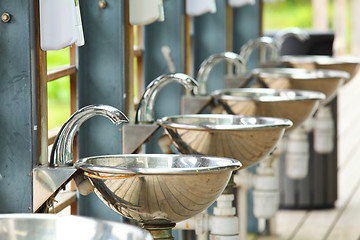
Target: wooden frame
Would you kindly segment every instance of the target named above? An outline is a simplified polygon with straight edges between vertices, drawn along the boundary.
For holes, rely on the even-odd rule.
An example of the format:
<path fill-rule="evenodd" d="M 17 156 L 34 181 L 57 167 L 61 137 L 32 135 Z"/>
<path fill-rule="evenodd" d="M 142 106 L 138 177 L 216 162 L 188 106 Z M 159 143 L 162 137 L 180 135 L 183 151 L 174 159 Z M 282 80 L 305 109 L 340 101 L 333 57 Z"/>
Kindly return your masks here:
<path fill-rule="evenodd" d="M 48 130 L 48 106 L 47 83 L 51 82 L 66 76 L 70 76 L 70 103 L 71 113 L 75 112 L 77 108 L 76 104 L 77 100 L 76 57 L 76 46 L 69 46 L 70 55 L 69 64 L 47 71 L 47 56 L 46 51 L 41 50 L 40 45 L 40 36 L 38 33 L 37 40 L 37 49 L 38 59 L 37 63 L 38 77 L 38 100 L 39 144 L 39 164 L 43 165 L 48 163 L 48 147 L 52 145 L 61 127 Z M 129 24 L 128 20 L 126 20 L 126 55 L 128 56 L 125 63 L 126 67 L 126 84 L 127 100 L 126 104 L 127 110 L 127 115 L 134 120 L 135 114 L 135 106 L 137 99 L 134 103 L 134 75 L 136 75 L 137 83 L 137 97 L 141 96 L 143 89 L 143 42 L 142 27 L 137 27 L 136 36 L 138 40 L 136 47 L 134 44 L 134 27 Z M 71 206 L 71 214 L 77 214 L 76 186 L 73 182 L 70 187 L 70 191 L 60 192 L 56 199 L 58 201 L 55 205 L 54 212 L 58 213 L 67 206 Z M 136 74 L 134 71 L 134 60 L 136 58 L 137 70 Z M 39 12 L 37 12 L 37 25 L 39 30 Z M 74 156 L 76 156 L 76 144 L 74 144 Z M 125 18 L 128 19 L 128 12 L 127 10 Z"/>

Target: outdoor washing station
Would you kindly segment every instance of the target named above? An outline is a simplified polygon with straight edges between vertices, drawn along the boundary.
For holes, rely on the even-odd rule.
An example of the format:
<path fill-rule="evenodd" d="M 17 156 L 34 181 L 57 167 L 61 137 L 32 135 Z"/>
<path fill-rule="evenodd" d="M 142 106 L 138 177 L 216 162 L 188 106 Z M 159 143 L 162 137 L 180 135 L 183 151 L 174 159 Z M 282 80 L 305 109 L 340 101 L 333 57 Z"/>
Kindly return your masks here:
<path fill-rule="evenodd" d="M 17 68 L 10 67 L 0 71 L 3 76 L 16 75 L 21 68 L 26 74 L 17 82 L 3 81 L 1 99 L 4 104 L 5 120 L 18 119 L 15 125 L 3 124 L 0 131 L 5 135 L 0 142 L 7 149 L 14 140 L 19 151 L 4 151 L 1 176 L 3 185 L 0 189 L 9 198 L 3 199 L 1 212 L 22 214 L 2 214 L 0 221 L 4 224 L 0 236 L 15 236 L 19 233 L 16 226 L 23 226 L 21 234 L 33 232 L 34 226 L 45 225 L 68 229 L 69 225 L 61 226 L 60 221 L 69 224 L 74 220 L 81 229 L 82 222 L 92 229 L 108 229 L 108 231 L 89 231 L 89 240 L 94 236 L 104 236 L 110 232 L 118 238 L 122 233 L 124 238 L 151 239 L 149 234 L 128 224 L 91 220 L 87 218 L 69 218 L 43 215 L 38 212 L 46 212 L 56 194 L 71 179 L 75 179 L 80 194 L 86 194 L 94 190 L 98 195 L 78 196 L 79 211 L 80 215 L 119 221 L 119 214 L 135 221 L 151 232 L 153 238 L 172 238 L 171 230 L 177 222 L 178 228 L 183 229 L 182 222 L 202 213 L 213 228 L 208 229 L 211 234 L 219 237 L 236 239 L 248 231 L 241 223 L 254 221 L 246 219 L 247 199 L 237 199 L 242 206 L 235 205 L 233 187 L 239 179 L 243 179 L 248 168 L 259 163 L 256 171 L 274 183 L 271 189 L 261 189 L 261 184 L 256 184 L 257 190 L 270 191 L 273 197 L 277 189 L 275 174 L 277 170 L 270 165 L 276 160 L 264 158 L 273 152 L 284 135 L 294 132 L 300 123 L 328 98 L 327 93 L 319 93 L 318 89 L 282 90 L 240 88 L 223 90 L 224 66 L 216 63 L 228 61 L 236 66 L 235 78 L 247 79 L 248 75 L 260 78 L 265 69 L 247 72 L 245 68 L 254 63 L 246 61 L 236 54 L 247 41 L 259 37 L 259 31 L 253 31 L 259 23 L 258 19 L 246 25 L 234 24 L 233 35 L 233 52 L 221 47 L 219 42 L 225 43 L 227 34 L 220 35 L 217 29 L 225 29 L 225 20 L 219 21 L 219 16 L 228 14 L 226 4 L 217 3 L 217 14 L 205 15 L 194 19 L 194 60 L 195 69 L 199 69 L 202 62 L 205 71 L 192 78 L 184 74 L 183 52 L 179 46 L 183 44 L 178 20 L 184 13 L 181 3 L 165 2 L 164 7 L 171 17 L 162 22 L 146 26 L 145 50 L 146 48 L 144 78 L 148 87 L 144 92 L 143 104 L 139 104 L 136 121 L 117 109 L 123 109 L 122 98 L 124 90 L 118 79 L 122 79 L 118 72 L 109 72 L 109 68 L 116 69 L 124 65 L 121 48 L 119 56 L 107 53 L 111 45 L 122 46 L 123 39 L 110 33 L 117 32 L 124 23 L 113 8 L 123 7 L 121 2 L 108 2 L 108 7 L 103 8 L 80 1 L 86 44 L 78 49 L 78 110 L 63 127 L 55 142 L 48 164 L 37 164 L 36 107 L 31 107 L 36 101 L 35 80 L 36 70 L 31 63 L 36 62 L 30 50 L 35 41 L 34 29 L 18 25 L 23 20 L 32 27 L 35 12 L 20 13 L 18 1 L 7 2 L 14 20 L 3 24 L 12 40 L 7 47 L 15 49 L 11 56 L 2 59 L 2 66 L 8 66 L 12 63 L 4 59 L 18 60 Z M 298 120 L 291 117 L 291 111 L 284 111 L 288 107 L 277 106 L 287 103 L 287 98 L 299 103 L 306 99 L 313 101 L 307 106 L 308 112 Z M 233 22 L 260 15 L 258 4 L 233 9 Z M 169 74 L 168 65 L 158 48 L 164 45 L 170 46 L 172 60 L 175 64 L 177 74 Z M 59 239 L 80 236 L 70 230 L 68 235 L 61 235 L 61 231 L 49 227 L 47 233 L 41 233 L 42 229 L 36 229 L 36 238 L 56 235 Z M 177 154 L 162 154 L 155 135 L 167 140 L 160 129 L 165 129 L 171 140 L 169 149 Z M 73 165 L 72 145 L 75 135 L 83 123 L 78 138 L 79 160 Z M 29 104 L 18 105 L 10 100 L 15 88 L 23 91 L 21 102 Z M 203 211 L 218 199 L 218 205 L 213 210 L 215 216 L 208 216 Z M 188 88 L 186 95 L 181 88 L 164 86 L 175 81 Z M 100 16 L 112 16 L 102 19 L 100 27 L 90 13 L 95 12 Z M 104 31 L 102 36 L 90 28 L 91 22 Z M 104 116 L 122 127 L 116 127 L 104 118 L 89 119 L 98 115 Z M 97 85 L 106 74 L 111 76 L 107 84 Z M 99 51 L 106 51 L 108 58 L 95 58 Z M 106 34 L 114 37 L 106 45 L 102 42 Z M 231 228 L 216 228 L 219 222 L 223 224 L 231 223 Z M 207 237 L 207 230 L 202 232 L 197 230 L 198 237 Z M 220 41 L 209 41 L 209 36 L 221 37 Z M 13 129 L 28 134 L 11 135 Z M 29 10 L 36 8 L 33 3 L 26 3 Z M 296 79 L 294 75 L 281 72 L 290 79 Z M 235 109 L 248 109 L 248 113 L 242 112 L 236 113 Z M 246 107 L 239 103 L 245 99 L 250 104 Z M 199 102 L 198 112 L 191 108 Z M 343 73 L 338 79 L 349 79 Z M 23 124 L 24 117 L 32 124 Z M 181 97 L 184 104 L 180 115 Z M 19 39 L 30 44 L 18 44 Z M 83 231 L 79 230 L 82 238 L 86 237 Z M 174 34 L 168 34 L 169 29 L 174 30 Z M 269 103 L 279 97 L 273 105 Z M 135 154 L 139 150 L 147 153 Z M 234 206 L 238 207 L 237 217 Z M 22 56 L 27 53 L 28 59 Z M 309 74 L 303 71 L 300 75 Z"/>

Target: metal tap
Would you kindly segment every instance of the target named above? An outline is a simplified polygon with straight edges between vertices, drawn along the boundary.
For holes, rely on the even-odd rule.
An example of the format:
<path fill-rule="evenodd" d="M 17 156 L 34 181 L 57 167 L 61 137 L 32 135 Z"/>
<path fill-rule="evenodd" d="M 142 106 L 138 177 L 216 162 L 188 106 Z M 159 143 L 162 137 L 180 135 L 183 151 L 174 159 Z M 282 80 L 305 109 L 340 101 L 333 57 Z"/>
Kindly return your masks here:
<path fill-rule="evenodd" d="M 106 105 L 89 105 L 79 110 L 72 115 L 63 126 L 60 131 L 55 140 L 51 153 L 49 167 L 56 167 L 60 165 L 72 165 L 73 161 L 72 151 L 73 145 L 73 141 L 76 133 L 80 126 L 88 119 L 97 115 L 104 116 L 110 119 L 114 124 L 118 125 L 124 122 L 128 122 L 127 117 L 119 110 L 113 107 Z"/>
<path fill-rule="evenodd" d="M 248 63 L 251 55 L 255 48 L 260 47 L 266 47 L 270 52 L 270 61 L 273 62 L 279 62 L 279 54 L 280 54 L 277 42 L 274 38 L 263 36 L 265 37 L 261 37 L 254 39 L 250 40 L 245 44 L 242 47 L 239 55 L 245 60 L 246 64 Z M 265 62 L 263 58 L 260 62 Z"/>
<path fill-rule="evenodd" d="M 167 74 L 160 76 L 151 82 L 146 88 L 138 106 L 136 114 L 136 123 L 154 123 L 154 105 L 156 97 L 158 93 L 162 88 L 168 84 L 173 82 L 177 82 L 184 86 L 187 90 L 188 89 L 196 95 L 198 84 L 194 79 L 187 75 L 182 73 L 175 73 L 171 74 Z"/>
<path fill-rule="evenodd" d="M 281 47 L 286 38 L 291 37 L 289 36 L 294 36 L 300 40 L 303 41 L 307 40 L 310 37 L 308 32 L 302 29 L 293 27 L 295 28 L 287 28 L 280 30 L 277 32 L 275 34 L 273 38 L 275 39 L 278 49 L 279 53 L 281 49 Z"/>
<path fill-rule="evenodd" d="M 240 75 L 246 72 L 246 67 L 245 63 L 246 63 L 242 57 L 235 53 L 231 52 L 226 52 L 222 53 L 216 54 L 210 56 L 202 62 L 198 71 L 197 76 L 196 78 L 199 84 L 198 94 L 201 95 L 207 95 L 208 93 L 208 87 L 207 85 L 208 79 L 210 72 L 215 65 L 223 60 L 224 60 L 235 65 L 235 71 L 237 75 Z"/>

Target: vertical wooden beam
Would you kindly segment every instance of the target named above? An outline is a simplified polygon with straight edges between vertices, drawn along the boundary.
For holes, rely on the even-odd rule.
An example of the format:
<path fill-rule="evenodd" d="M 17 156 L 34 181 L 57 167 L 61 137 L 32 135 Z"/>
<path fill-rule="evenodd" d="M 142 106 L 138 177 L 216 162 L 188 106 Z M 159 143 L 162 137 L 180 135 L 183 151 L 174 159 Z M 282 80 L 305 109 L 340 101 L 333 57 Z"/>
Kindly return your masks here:
<path fill-rule="evenodd" d="M 352 0 L 351 3 L 351 22 L 352 26 L 351 45 L 351 54 L 355 56 L 360 56 L 360 19 L 359 14 L 360 4 L 360 0 Z"/>
<path fill-rule="evenodd" d="M 72 115 L 77 109 L 77 77 L 75 72 L 74 74 L 70 74 L 69 79 L 70 77 L 70 111 Z M 76 47 L 77 46 L 73 45 L 69 47 L 70 57 L 70 65 L 76 65 Z M 78 211 L 77 210 L 77 204 L 78 204 L 77 200 L 71 204 L 70 207 L 70 211 L 71 215 L 77 215 Z M 75 162 L 77 158 L 77 138 L 74 139 L 73 150 L 73 161 Z M 72 181 L 71 184 L 71 189 L 72 191 L 76 191 L 76 185 L 74 181 Z"/>
<path fill-rule="evenodd" d="M 143 67 L 144 69 L 143 62 L 144 47 L 143 34 L 143 27 L 139 26 L 138 28 L 137 26 L 137 50 L 142 54 L 138 54 L 136 57 L 137 71 L 137 97 L 135 105 L 139 102 L 144 90 L 144 84 Z"/>
<path fill-rule="evenodd" d="M 70 101 L 71 107 L 70 105 L 71 110 L 71 114 L 74 113 L 77 109 L 77 78 L 76 73 L 74 74 L 72 74 L 68 77 L 70 77 Z M 76 65 L 76 49 L 75 45 L 73 45 L 69 47 L 70 55 L 70 65 Z M 76 154 L 73 155 L 76 156 Z"/>
<path fill-rule="evenodd" d="M 347 0 L 334 0 L 334 15 L 333 24 L 335 32 L 335 37 L 333 47 L 333 52 L 335 56 L 338 56 L 345 55 L 347 51 L 346 48 L 346 31 L 347 21 L 346 17 L 347 7 Z"/>
<path fill-rule="evenodd" d="M 133 33 L 134 35 L 133 27 L 129 21 L 129 0 L 124 0 L 124 7 L 125 9 L 124 14 L 125 34 L 126 38 L 125 45 L 125 60 L 124 58 L 125 66 L 125 85 L 126 91 L 125 89 L 126 95 L 125 103 L 126 109 L 126 114 L 132 124 L 135 122 L 135 118 L 134 95 L 134 69 L 133 65 L 134 59 L 134 38 Z"/>
<path fill-rule="evenodd" d="M 184 66 L 184 73 L 190 76 L 193 76 L 193 70 L 192 65 L 193 67 L 192 50 L 193 52 L 192 45 L 192 35 L 191 31 L 192 27 L 192 17 L 187 15 L 184 12 L 184 29 L 185 47 L 184 45 L 185 51 L 185 56 L 184 61 L 185 59 Z M 184 1 L 184 4 L 186 4 L 186 1 Z M 186 7 L 186 5 L 184 8 L 185 11 Z"/>
<path fill-rule="evenodd" d="M 231 6 L 227 5 L 226 8 L 226 48 L 225 46 L 226 51 L 231 52 L 232 52 L 233 48 L 233 9 Z M 227 66 L 227 73 L 229 73 L 231 72 L 233 68 L 232 64 L 228 63 Z"/>
<path fill-rule="evenodd" d="M 36 4 L 36 39 L 37 61 L 37 70 L 38 76 L 37 74 L 38 97 L 38 124 L 37 129 L 38 127 L 39 149 L 39 159 L 38 161 L 40 165 L 44 165 L 48 163 L 47 158 L 48 160 L 48 105 L 47 82 L 47 56 L 45 51 L 40 48 L 40 27 L 39 6 L 39 2 L 35 0 Z"/>
<path fill-rule="evenodd" d="M 328 0 L 312 0 L 313 20 L 313 29 L 316 30 L 328 30 L 329 26 L 328 13 Z"/>

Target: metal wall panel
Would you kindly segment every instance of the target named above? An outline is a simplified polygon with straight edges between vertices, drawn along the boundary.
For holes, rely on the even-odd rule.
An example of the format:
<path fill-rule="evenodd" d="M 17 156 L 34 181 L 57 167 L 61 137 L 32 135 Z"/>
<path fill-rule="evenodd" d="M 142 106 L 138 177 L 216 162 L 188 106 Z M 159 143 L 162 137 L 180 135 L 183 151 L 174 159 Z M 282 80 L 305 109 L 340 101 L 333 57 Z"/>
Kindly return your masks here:
<path fill-rule="evenodd" d="M 216 14 L 211 14 L 209 13 L 204 15 L 193 18 L 193 26 L 194 30 L 193 41 L 194 71 L 197 72 L 201 63 L 208 57 L 213 54 L 224 52 L 226 51 L 226 1 L 216 1 Z M 224 88 L 224 84 L 223 79 L 225 72 L 225 63 L 218 63 L 212 70 L 209 76 L 208 83 L 208 88 L 209 92 L 218 89 Z"/>
<path fill-rule="evenodd" d="M 124 45 L 123 41 L 124 35 L 123 30 L 124 26 L 123 13 L 123 1 L 113 0 L 106 0 L 107 4 L 106 8 L 100 8 L 97 0 L 80 1 L 85 41 L 85 45 L 78 49 L 78 108 L 92 104 L 108 104 L 121 110 L 123 106 L 124 62 Z M 118 130 L 119 128 L 103 117 L 96 117 L 89 120 L 80 128 L 78 141 L 79 157 L 83 157 L 106 154 L 118 154 L 122 152 L 121 147 L 121 134 Z M 79 203 L 79 214 L 84 215 L 115 220 L 121 219 L 121 216 L 112 211 L 93 194 L 89 196 L 80 196 Z"/>
<path fill-rule="evenodd" d="M 184 26 L 183 11 L 184 13 L 183 1 L 164 1 L 165 22 L 155 22 L 145 27 L 144 37 L 145 35 L 144 44 L 145 48 L 144 55 L 144 78 L 146 86 L 155 78 L 170 71 L 161 50 L 162 46 L 168 46 L 171 51 L 171 56 L 176 68 L 176 72 L 184 72 L 184 35 L 183 37 Z M 183 88 L 180 84 L 172 83 L 163 88 L 159 93 L 155 102 L 155 119 L 169 115 L 175 115 L 180 113 L 180 101 L 183 94 Z M 162 153 L 156 141 L 162 132 L 158 131 L 150 140 L 146 145 L 146 153 Z"/>
<path fill-rule="evenodd" d="M 243 7 L 233 9 L 233 52 L 239 53 L 242 46 L 249 40 L 257 38 L 261 36 L 261 8 L 260 1 L 256 1 L 256 5 L 247 5 Z M 249 190 L 248 193 L 247 216 L 247 226 L 248 232 L 254 233 L 258 233 L 258 221 L 255 217 L 253 213 L 253 199 L 252 190 Z M 248 64 L 248 69 L 251 69 L 257 66 L 258 60 L 258 49 L 252 55 Z M 252 167 L 247 170 L 255 174 L 255 167 Z"/>
<path fill-rule="evenodd" d="M 247 5 L 243 7 L 238 8 L 234 8 L 233 13 L 233 52 L 239 53 L 242 46 L 248 41 L 259 37 L 263 34 L 261 33 L 262 29 L 261 24 L 262 26 L 261 20 L 262 18 L 261 5 L 260 1 L 256 1 L 256 5 Z M 251 69 L 257 66 L 258 58 L 258 50 L 251 55 L 249 64 L 249 68 Z"/>
<path fill-rule="evenodd" d="M 0 213 L 11 213 L 32 212 L 32 180 L 30 176 L 33 165 L 37 160 L 37 136 L 35 128 L 36 124 L 36 67 L 35 14 L 34 1 L 12 0 L 2 0 L 0 4 L 0 15 L 6 12 L 11 15 L 11 20 L 7 23 L 0 21 L 0 115 L 0 175 L 0 190 L 1 194 L 0 199 Z"/>

